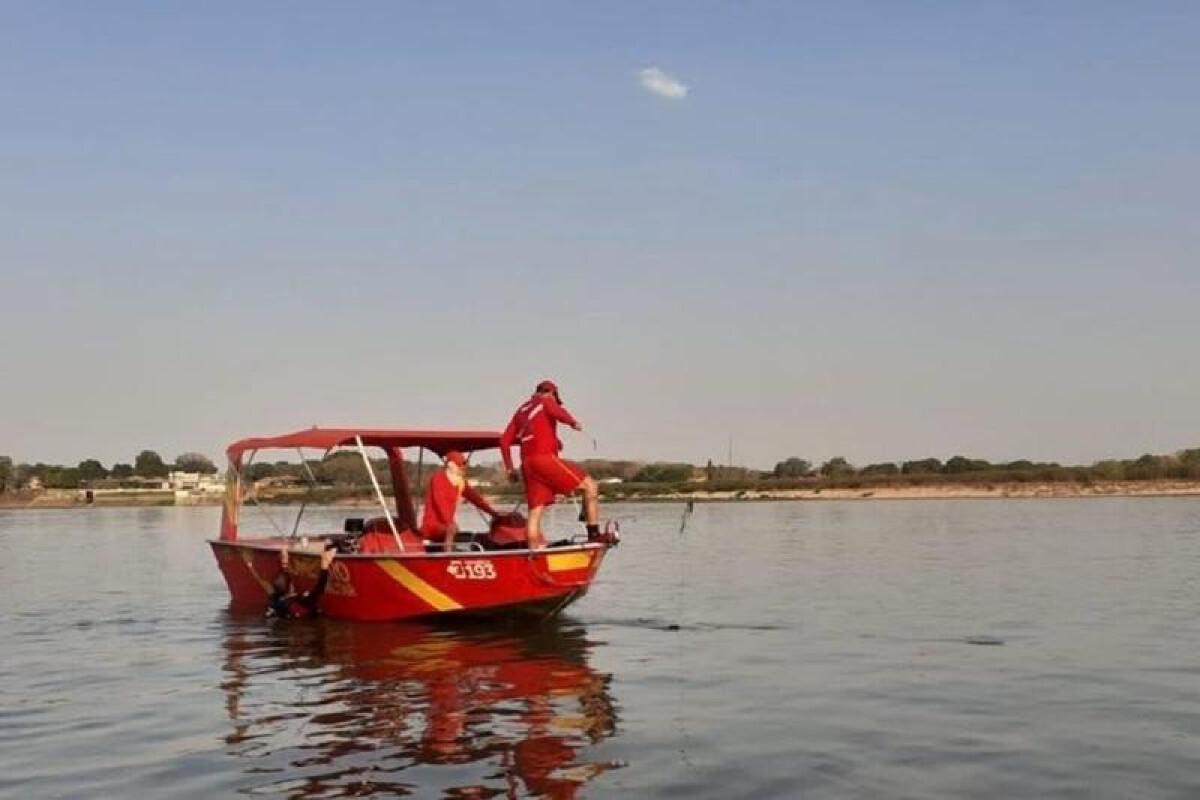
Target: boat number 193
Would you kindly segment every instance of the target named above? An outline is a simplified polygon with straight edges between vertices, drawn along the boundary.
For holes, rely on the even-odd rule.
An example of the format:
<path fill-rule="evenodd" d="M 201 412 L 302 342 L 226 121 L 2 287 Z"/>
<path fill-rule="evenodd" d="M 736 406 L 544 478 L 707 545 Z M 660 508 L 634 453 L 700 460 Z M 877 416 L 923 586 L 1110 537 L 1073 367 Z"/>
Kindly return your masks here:
<path fill-rule="evenodd" d="M 468 561 L 456 560 L 450 560 L 446 571 L 453 577 L 460 580 L 495 580 L 496 574 L 493 563 L 487 560 L 472 560 Z"/>

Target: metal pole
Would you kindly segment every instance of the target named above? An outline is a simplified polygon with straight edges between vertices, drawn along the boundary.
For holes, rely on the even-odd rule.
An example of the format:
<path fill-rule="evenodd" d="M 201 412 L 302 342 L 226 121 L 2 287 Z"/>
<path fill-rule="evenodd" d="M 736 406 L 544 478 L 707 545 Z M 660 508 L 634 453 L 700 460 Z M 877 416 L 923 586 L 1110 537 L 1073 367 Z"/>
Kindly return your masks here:
<path fill-rule="evenodd" d="M 257 499 L 256 489 L 252 481 L 247 496 L 262 513 L 281 538 L 287 538 L 287 534 L 276 522 Z M 256 450 L 251 452 L 250 456 L 247 462 L 243 467 L 243 472 L 248 471 L 259 451 Z M 239 485 L 242 483 L 241 473 L 234 472 L 238 475 Z"/>
<path fill-rule="evenodd" d="M 314 475 L 304 456 L 302 449 L 297 446 L 296 450 L 300 458 L 300 462 L 307 474 L 309 479 L 309 490 L 303 499 L 292 529 L 292 539 L 296 538 L 303 513 L 305 512 L 308 501 L 316 487 L 316 480 Z"/>
<path fill-rule="evenodd" d="M 400 552 L 404 551 L 395 522 L 385 500 L 366 451 L 360 435 L 355 435 L 355 441 L 374 489 L 377 498 L 383 510 L 385 517 L 392 532 L 397 547 Z"/>
<path fill-rule="evenodd" d="M 422 474 L 423 468 L 423 460 L 424 448 L 418 445 L 418 453 L 416 483 L 416 495 L 422 500 L 422 507 L 429 500 L 425 495 L 425 485 Z M 414 513 L 420 519 L 419 509 L 414 505 Z"/>

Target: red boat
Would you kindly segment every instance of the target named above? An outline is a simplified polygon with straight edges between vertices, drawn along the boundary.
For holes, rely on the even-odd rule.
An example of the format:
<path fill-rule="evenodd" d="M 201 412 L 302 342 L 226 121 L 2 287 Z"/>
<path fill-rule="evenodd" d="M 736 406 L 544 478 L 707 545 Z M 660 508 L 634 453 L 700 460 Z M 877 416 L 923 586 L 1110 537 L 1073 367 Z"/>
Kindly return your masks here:
<path fill-rule="evenodd" d="M 417 517 L 403 451 L 409 447 L 443 456 L 451 450 L 470 453 L 499 448 L 500 433 L 476 431 L 418 431 L 314 428 L 280 436 L 244 439 L 229 446 L 227 488 L 219 539 L 209 541 L 230 591 L 235 609 L 265 608 L 281 565 L 280 552 L 286 549 L 295 587 L 302 592 L 315 584 L 322 550 L 329 544 L 338 548 L 319 607 L 324 616 L 349 620 L 382 621 L 461 615 L 529 615 L 549 618 L 586 593 L 615 537 L 603 542 L 564 540 L 543 549 L 530 550 L 518 542 L 496 550 L 502 533 L 513 539 L 513 527 L 458 536 L 450 552 L 432 552 L 416 533 Z M 383 515 L 372 520 L 348 519 L 342 532 L 302 530 L 305 503 L 301 505 L 289 532 L 267 515 L 275 534 L 248 538 L 241 536 L 241 512 L 246 501 L 257 503 L 254 486 L 244 475 L 258 453 L 267 450 L 297 451 L 314 487 L 317 483 L 303 457 L 303 448 L 315 448 L 327 455 L 341 448 L 354 448 L 360 455 Z M 380 449 L 388 460 L 395 511 L 388 504 L 368 455 L 368 448 Z"/>

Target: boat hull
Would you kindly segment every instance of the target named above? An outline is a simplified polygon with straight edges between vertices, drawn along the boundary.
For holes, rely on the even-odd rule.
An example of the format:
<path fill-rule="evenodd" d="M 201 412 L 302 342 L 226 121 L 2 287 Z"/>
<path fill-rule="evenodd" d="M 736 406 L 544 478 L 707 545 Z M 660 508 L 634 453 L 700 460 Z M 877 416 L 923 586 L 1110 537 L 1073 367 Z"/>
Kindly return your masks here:
<path fill-rule="evenodd" d="M 552 616 L 586 593 L 608 549 L 604 544 L 583 544 L 568 547 L 538 550 L 405 554 L 338 555 L 331 566 L 328 584 L 319 604 L 322 613 L 330 618 L 365 621 L 390 621 L 452 616 L 528 615 L 540 617 Z M 279 551 L 288 548 L 291 574 L 298 590 L 311 588 L 319 572 L 319 553 L 306 549 L 292 549 L 296 543 L 280 539 L 210 541 L 216 560 L 229 588 L 232 606 L 241 610 L 264 609 L 280 567 Z"/>

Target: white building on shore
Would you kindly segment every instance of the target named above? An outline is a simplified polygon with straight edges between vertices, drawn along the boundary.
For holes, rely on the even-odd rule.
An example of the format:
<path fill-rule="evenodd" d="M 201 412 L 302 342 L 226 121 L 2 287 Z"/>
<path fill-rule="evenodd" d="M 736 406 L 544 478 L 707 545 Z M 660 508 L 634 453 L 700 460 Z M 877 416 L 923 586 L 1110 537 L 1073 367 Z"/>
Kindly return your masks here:
<path fill-rule="evenodd" d="M 223 495 L 225 488 L 225 482 L 221 473 L 207 474 L 194 472 L 173 471 L 168 474 L 167 481 L 168 488 L 174 491 L 176 502 L 186 502 L 207 497 Z"/>

